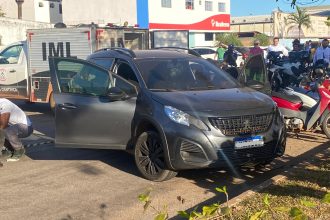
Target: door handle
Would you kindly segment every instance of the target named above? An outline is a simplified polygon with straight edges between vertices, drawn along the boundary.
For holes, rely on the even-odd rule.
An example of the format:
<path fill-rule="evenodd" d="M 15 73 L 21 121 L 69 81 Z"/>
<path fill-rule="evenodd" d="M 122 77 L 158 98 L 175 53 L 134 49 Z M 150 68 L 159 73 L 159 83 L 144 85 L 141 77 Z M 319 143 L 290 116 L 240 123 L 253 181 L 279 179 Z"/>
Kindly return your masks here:
<path fill-rule="evenodd" d="M 57 105 L 62 109 L 76 109 L 77 107 L 77 106 L 70 103 L 66 103 L 62 104 Z"/>
<path fill-rule="evenodd" d="M 11 73 L 15 73 L 16 71 L 17 70 L 13 69 L 9 71 Z"/>

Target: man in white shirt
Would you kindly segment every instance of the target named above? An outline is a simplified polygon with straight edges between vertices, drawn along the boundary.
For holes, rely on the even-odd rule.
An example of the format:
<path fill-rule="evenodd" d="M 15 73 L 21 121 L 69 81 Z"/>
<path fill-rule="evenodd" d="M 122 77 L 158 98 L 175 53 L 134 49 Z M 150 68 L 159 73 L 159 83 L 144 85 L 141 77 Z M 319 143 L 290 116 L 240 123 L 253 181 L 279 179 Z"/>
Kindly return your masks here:
<path fill-rule="evenodd" d="M 24 138 L 29 136 L 32 134 L 33 130 L 31 121 L 19 107 L 7 99 L 3 98 L 0 98 L 0 148 L 4 145 L 5 139 L 8 141 L 12 148 L 10 149 L 2 150 L 2 154 L 10 152 L 9 157 L 6 161 L 17 161 L 25 154 L 25 150 L 23 145 L 19 138 Z M 3 135 L 5 138 L 4 140 Z"/>
<path fill-rule="evenodd" d="M 288 56 L 288 50 L 283 46 L 279 44 L 279 39 L 278 37 L 274 37 L 273 40 L 273 44 L 268 46 L 267 53 L 268 53 L 272 51 L 277 52 L 283 52 L 281 53 L 285 56 Z"/>
<path fill-rule="evenodd" d="M 317 49 L 314 55 L 313 60 L 314 65 L 318 60 L 322 60 L 329 65 L 330 63 L 330 52 L 329 43 L 328 39 L 324 39 L 322 42 L 322 45 L 319 47 Z"/>

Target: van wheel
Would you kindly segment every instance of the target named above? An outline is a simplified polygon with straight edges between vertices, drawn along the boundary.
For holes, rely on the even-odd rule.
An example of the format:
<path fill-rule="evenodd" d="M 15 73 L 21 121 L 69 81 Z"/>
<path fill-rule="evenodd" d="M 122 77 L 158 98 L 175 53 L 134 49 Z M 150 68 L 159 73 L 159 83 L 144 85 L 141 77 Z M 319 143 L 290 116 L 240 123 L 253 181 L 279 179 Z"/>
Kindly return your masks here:
<path fill-rule="evenodd" d="M 56 105 L 55 100 L 53 94 L 54 93 L 51 93 L 49 99 L 49 103 L 52 113 L 55 114 L 55 109 Z"/>
<path fill-rule="evenodd" d="M 149 180 L 159 182 L 167 180 L 172 178 L 176 176 L 177 172 L 166 169 L 164 154 L 164 150 L 161 139 L 158 133 L 154 131 L 146 131 L 141 134 L 136 141 L 134 153 L 135 161 L 136 165 L 142 176 Z"/>
<path fill-rule="evenodd" d="M 322 123 L 322 129 L 326 135 L 329 140 L 330 138 L 330 113 L 328 113 Z"/>

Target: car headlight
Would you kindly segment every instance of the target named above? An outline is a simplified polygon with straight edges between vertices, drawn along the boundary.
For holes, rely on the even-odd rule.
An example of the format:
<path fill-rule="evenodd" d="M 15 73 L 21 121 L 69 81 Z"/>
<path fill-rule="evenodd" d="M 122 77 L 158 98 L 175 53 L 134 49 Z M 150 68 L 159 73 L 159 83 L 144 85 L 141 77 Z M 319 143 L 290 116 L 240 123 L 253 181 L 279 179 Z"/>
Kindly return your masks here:
<path fill-rule="evenodd" d="M 170 106 L 164 106 L 164 110 L 166 115 L 173 121 L 179 124 L 181 124 L 187 126 L 194 126 L 202 130 L 209 130 L 209 129 L 206 124 L 199 119 L 196 118 L 182 111 Z"/>

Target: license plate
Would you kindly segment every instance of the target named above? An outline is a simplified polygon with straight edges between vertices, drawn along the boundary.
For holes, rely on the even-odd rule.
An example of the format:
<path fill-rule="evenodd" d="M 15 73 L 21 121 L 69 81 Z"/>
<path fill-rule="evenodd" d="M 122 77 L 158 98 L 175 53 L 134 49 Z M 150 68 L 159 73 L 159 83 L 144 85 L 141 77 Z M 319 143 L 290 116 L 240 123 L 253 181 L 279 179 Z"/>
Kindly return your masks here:
<path fill-rule="evenodd" d="M 242 149 L 249 148 L 260 147 L 264 145 L 263 137 L 261 136 L 254 136 L 250 137 L 242 137 L 236 138 L 234 139 L 235 143 L 235 149 Z"/>

